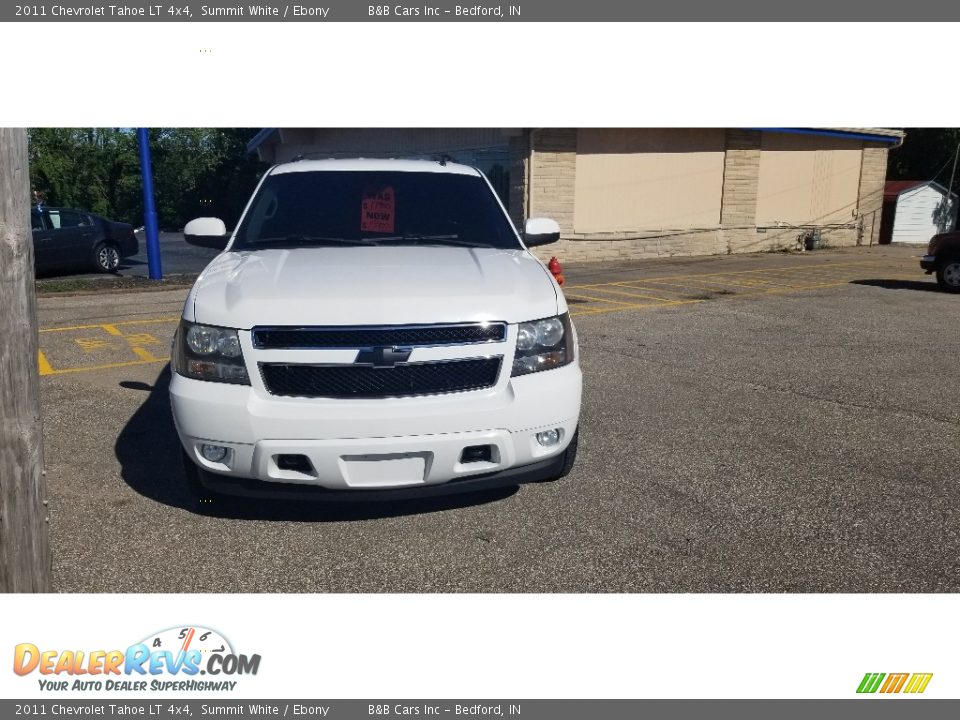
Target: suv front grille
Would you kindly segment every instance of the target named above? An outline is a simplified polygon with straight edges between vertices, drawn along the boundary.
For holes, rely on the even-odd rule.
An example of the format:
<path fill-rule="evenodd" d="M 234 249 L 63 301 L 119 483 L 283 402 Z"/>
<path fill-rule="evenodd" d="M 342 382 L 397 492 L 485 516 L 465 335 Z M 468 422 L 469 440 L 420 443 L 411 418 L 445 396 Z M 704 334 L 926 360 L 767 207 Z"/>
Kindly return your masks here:
<path fill-rule="evenodd" d="M 414 325 L 385 327 L 365 326 L 352 328 L 330 327 L 268 327 L 254 328 L 252 332 L 253 346 L 258 349 L 309 349 L 332 348 L 358 348 L 382 346 L 419 347 L 445 345 L 459 345 L 498 342 L 506 340 L 506 326 L 503 322 L 447 325 Z"/>
<path fill-rule="evenodd" d="M 353 398 L 377 398 L 440 394 L 482 389 L 496 385 L 502 357 L 492 357 L 420 363 L 402 364 L 387 368 L 347 365 L 320 365 L 273 363 L 260 363 L 260 370 L 266 389 L 273 395 L 298 397 Z"/>

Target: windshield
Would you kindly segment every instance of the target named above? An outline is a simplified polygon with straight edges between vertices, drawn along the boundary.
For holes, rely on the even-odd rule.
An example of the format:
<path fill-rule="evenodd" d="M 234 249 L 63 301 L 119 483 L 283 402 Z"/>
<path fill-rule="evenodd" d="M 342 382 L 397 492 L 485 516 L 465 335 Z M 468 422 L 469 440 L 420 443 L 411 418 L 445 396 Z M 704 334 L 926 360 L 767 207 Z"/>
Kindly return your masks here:
<path fill-rule="evenodd" d="M 255 250 L 279 247 L 362 245 L 441 245 L 522 249 L 512 227 L 488 185 L 481 177 L 448 173 L 381 171 L 304 171 L 271 175 L 262 184 L 248 212 L 237 230 L 232 250 Z"/>

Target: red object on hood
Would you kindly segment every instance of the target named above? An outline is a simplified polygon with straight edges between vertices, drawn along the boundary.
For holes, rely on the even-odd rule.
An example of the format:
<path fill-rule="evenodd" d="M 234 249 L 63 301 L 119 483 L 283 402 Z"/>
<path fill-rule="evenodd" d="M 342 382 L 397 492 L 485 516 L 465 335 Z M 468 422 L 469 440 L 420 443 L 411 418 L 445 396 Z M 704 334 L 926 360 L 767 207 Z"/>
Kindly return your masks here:
<path fill-rule="evenodd" d="M 554 255 L 550 260 L 547 266 L 553 276 L 558 284 L 561 285 L 564 283 L 565 279 L 563 275 L 563 268 L 558 260 Z"/>

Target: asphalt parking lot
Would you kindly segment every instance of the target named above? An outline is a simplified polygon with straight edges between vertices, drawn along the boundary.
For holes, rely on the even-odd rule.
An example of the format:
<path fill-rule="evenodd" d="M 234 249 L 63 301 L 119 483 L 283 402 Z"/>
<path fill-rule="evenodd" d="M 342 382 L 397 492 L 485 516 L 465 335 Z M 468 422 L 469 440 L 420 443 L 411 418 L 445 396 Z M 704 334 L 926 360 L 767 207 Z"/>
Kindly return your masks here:
<path fill-rule="evenodd" d="M 956 380 L 960 297 L 942 293 L 918 269 L 917 249 L 885 247 L 791 255 L 773 254 L 588 265 L 568 269 L 567 294 L 579 333 L 585 382 L 579 463 L 564 481 L 475 496 L 387 505 L 217 504 L 198 511 L 186 495 L 167 398 L 166 354 L 186 290 L 47 297 L 40 300 L 42 400 L 56 590 L 91 592 L 268 592 L 431 591 L 518 592 L 919 592 L 960 590 L 960 437 L 960 384 Z"/>

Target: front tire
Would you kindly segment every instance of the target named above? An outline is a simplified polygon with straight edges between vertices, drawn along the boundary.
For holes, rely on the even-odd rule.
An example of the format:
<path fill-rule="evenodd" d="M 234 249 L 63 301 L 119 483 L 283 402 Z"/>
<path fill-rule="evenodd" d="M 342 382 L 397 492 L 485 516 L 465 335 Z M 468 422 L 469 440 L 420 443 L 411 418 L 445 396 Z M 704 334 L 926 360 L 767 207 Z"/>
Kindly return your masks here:
<path fill-rule="evenodd" d="M 105 242 L 101 242 L 94 248 L 93 255 L 93 260 L 98 271 L 105 273 L 115 273 L 120 263 L 121 258 L 118 248 L 111 243 Z"/>
<path fill-rule="evenodd" d="M 953 293 L 960 293 L 960 258 L 954 258 L 946 261 L 938 267 L 936 274 L 938 284 L 942 290 Z"/>

